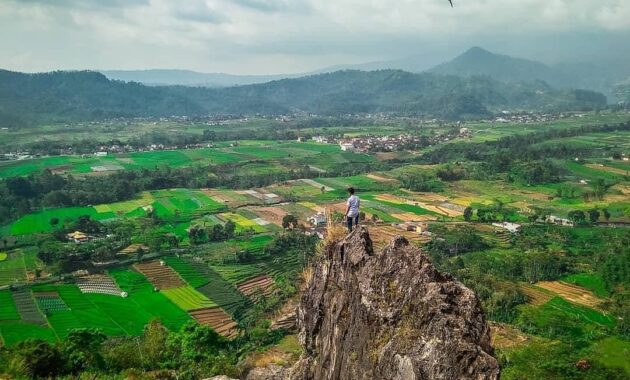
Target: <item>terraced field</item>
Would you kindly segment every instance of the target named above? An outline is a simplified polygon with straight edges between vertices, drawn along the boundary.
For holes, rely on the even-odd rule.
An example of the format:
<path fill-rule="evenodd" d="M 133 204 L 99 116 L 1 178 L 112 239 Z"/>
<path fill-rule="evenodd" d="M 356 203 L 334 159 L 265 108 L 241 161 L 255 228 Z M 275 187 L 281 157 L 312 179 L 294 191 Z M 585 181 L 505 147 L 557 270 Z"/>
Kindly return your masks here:
<path fill-rule="evenodd" d="M 261 296 L 268 296 L 272 293 L 274 288 L 274 284 L 273 280 L 266 275 L 261 275 L 245 281 L 238 284 L 237 287 L 240 292 L 247 296 L 251 299 L 255 300 Z"/>
<path fill-rule="evenodd" d="M 225 213 L 219 214 L 220 218 L 226 221 L 229 220 L 235 223 L 237 232 L 248 231 L 252 231 L 256 233 L 261 233 L 266 232 L 266 228 L 260 225 L 254 221 L 249 219 L 244 216 L 237 213 L 229 212 L 231 213 Z"/>
<path fill-rule="evenodd" d="M 113 270 L 108 273 L 114 278 L 121 289 L 129 294 L 128 300 L 133 303 L 138 310 L 142 310 L 147 313 L 155 317 L 159 318 L 164 325 L 171 330 L 176 331 L 180 329 L 190 318 L 187 313 L 178 307 L 163 294 L 160 292 L 154 292 L 153 285 L 142 275 L 136 272 L 129 270 Z"/>
<path fill-rule="evenodd" d="M 134 264 L 134 268 L 144 275 L 153 285 L 156 288 L 161 290 L 165 289 L 181 287 L 186 285 L 175 271 L 174 271 L 168 266 L 164 265 L 159 261 L 150 261 L 152 262 Z"/>
<path fill-rule="evenodd" d="M 204 286 L 198 288 L 197 290 L 219 305 L 223 309 L 231 315 L 235 319 L 240 321 L 247 318 L 249 310 L 253 305 L 250 300 L 237 290 L 235 286 L 226 280 L 218 273 L 213 270 L 205 263 L 188 260 L 190 266 L 192 267 L 208 281 Z"/>
<path fill-rule="evenodd" d="M 47 326 L 47 322 L 44 316 L 41 312 L 30 289 L 23 288 L 13 292 L 12 294 L 14 303 L 22 321 L 26 323 L 30 323 L 42 326 Z"/>
<path fill-rule="evenodd" d="M 60 311 L 66 311 L 70 309 L 56 292 L 40 292 L 34 294 L 37 304 L 40 310 L 46 315 L 50 315 Z"/>
<path fill-rule="evenodd" d="M 14 301 L 10 290 L 0 290 L 0 322 L 5 321 L 17 321 L 21 319 Z"/>
<path fill-rule="evenodd" d="M 190 261 L 184 260 L 178 257 L 173 256 L 169 256 L 164 259 L 168 265 L 176 271 L 191 287 L 196 288 L 202 287 L 202 286 L 207 284 L 209 280 L 203 272 L 199 272 L 196 266 Z"/>
<path fill-rule="evenodd" d="M 207 298 L 207 297 L 190 286 L 183 286 L 175 288 L 163 289 L 160 291 L 163 294 L 175 304 L 182 309 L 186 311 L 215 307 L 217 306 L 214 302 Z"/>
<path fill-rule="evenodd" d="M 577 304 L 592 308 L 597 309 L 602 302 L 603 301 L 587 290 L 579 286 L 558 281 L 542 281 L 535 284 L 538 287 L 547 290 L 558 295 L 567 300 Z"/>
<path fill-rule="evenodd" d="M 190 312 L 191 316 L 201 325 L 209 326 L 219 334 L 229 338 L 235 338 L 238 334 L 238 329 L 237 331 L 238 324 L 231 319 L 231 317 L 218 307 L 210 308 L 195 310 Z"/>
<path fill-rule="evenodd" d="M 26 275 L 25 262 L 21 250 L 14 250 L 9 252 L 4 261 L 0 261 L 0 286 L 12 284 L 16 282 L 26 280 Z"/>

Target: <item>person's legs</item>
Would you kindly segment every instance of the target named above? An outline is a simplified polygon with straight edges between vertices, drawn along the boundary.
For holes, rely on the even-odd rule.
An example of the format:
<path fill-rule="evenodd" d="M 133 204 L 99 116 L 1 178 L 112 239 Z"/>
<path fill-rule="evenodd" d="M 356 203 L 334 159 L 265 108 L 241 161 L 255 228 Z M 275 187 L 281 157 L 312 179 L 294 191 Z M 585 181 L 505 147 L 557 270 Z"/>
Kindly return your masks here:
<path fill-rule="evenodd" d="M 359 223 L 359 217 L 358 215 L 353 218 L 354 220 L 354 226 L 355 228 L 358 227 Z"/>
<path fill-rule="evenodd" d="M 347 221 L 348 231 L 350 232 L 352 231 L 353 223 L 353 217 L 351 217 L 347 216 Z"/>

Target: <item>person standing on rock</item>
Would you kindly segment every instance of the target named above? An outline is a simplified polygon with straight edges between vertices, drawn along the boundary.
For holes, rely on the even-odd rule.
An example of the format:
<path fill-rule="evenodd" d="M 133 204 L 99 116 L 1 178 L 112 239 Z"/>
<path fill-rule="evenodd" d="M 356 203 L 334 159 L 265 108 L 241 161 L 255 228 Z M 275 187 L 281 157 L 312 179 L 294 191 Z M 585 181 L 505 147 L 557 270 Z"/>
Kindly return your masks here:
<path fill-rule="evenodd" d="M 345 214 L 348 228 L 349 232 L 352 232 L 353 226 L 357 226 L 359 221 L 359 217 L 360 199 L 355 194 L 355 189 L 352 187 L 348 188 L 348 192 L 350 195 L 347 201 L 346 205 L 347 205 Z"/>

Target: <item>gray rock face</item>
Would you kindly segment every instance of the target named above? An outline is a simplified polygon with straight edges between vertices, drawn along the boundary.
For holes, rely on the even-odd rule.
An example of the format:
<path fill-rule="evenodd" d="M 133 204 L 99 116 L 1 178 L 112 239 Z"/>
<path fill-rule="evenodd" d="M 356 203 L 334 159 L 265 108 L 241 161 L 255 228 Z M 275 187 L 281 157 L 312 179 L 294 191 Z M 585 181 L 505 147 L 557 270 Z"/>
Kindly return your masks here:
<path fill-rule="evenodd" d="M 490 330 L 478 300 L 473 292 L 447 274 L 438 272 L 427 257 L 401 237 L 396 238 L 381 253 L 374 253 L 368 231 L 360 227 L 343 240 L 327 248 L 325 255 L 315 266 L 313 278 L 302 298 L 297 314 L 300 338 L 306 353 L 294 367 L 282 374 L 286 378 L 303 380 L 320 379 L 409 379 L 417 380 L 454 379 L 499 379 L 500 369 L 490 344 Z"/>

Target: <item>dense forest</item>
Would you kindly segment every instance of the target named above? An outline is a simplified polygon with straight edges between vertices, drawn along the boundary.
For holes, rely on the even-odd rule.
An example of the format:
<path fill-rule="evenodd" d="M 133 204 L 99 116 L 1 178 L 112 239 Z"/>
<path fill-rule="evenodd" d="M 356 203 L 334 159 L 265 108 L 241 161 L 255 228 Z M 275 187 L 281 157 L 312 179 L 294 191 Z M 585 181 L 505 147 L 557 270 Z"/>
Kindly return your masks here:
<path fill-rule="evenodd" d="M 485 117 L 496 111 L 504 109 L 542 111 L 589 110 L 606 107 L 606 97 L 596 92 L 581 90 L 556 90 L 542 82 L 507 84 L 485 77 L 464 78 L 425 73 L 417 74 L 395 70 L 370 71 L 343 71 L 253 85 L 218 89 L 182 87 L 149 87 L 139 84 L 108 80 L 104 75 L 94 72 L 55 72 L 39 74 L 28 74 L 0 71 L 0 126 L 14 128 L 47 122 L 67 122 L 122 117 L 200 116 L 214 114 L 248 115 L 261 114 L 282 114 L 304 112 L 327 115 L 386 112 L 453 119 Z"/>

